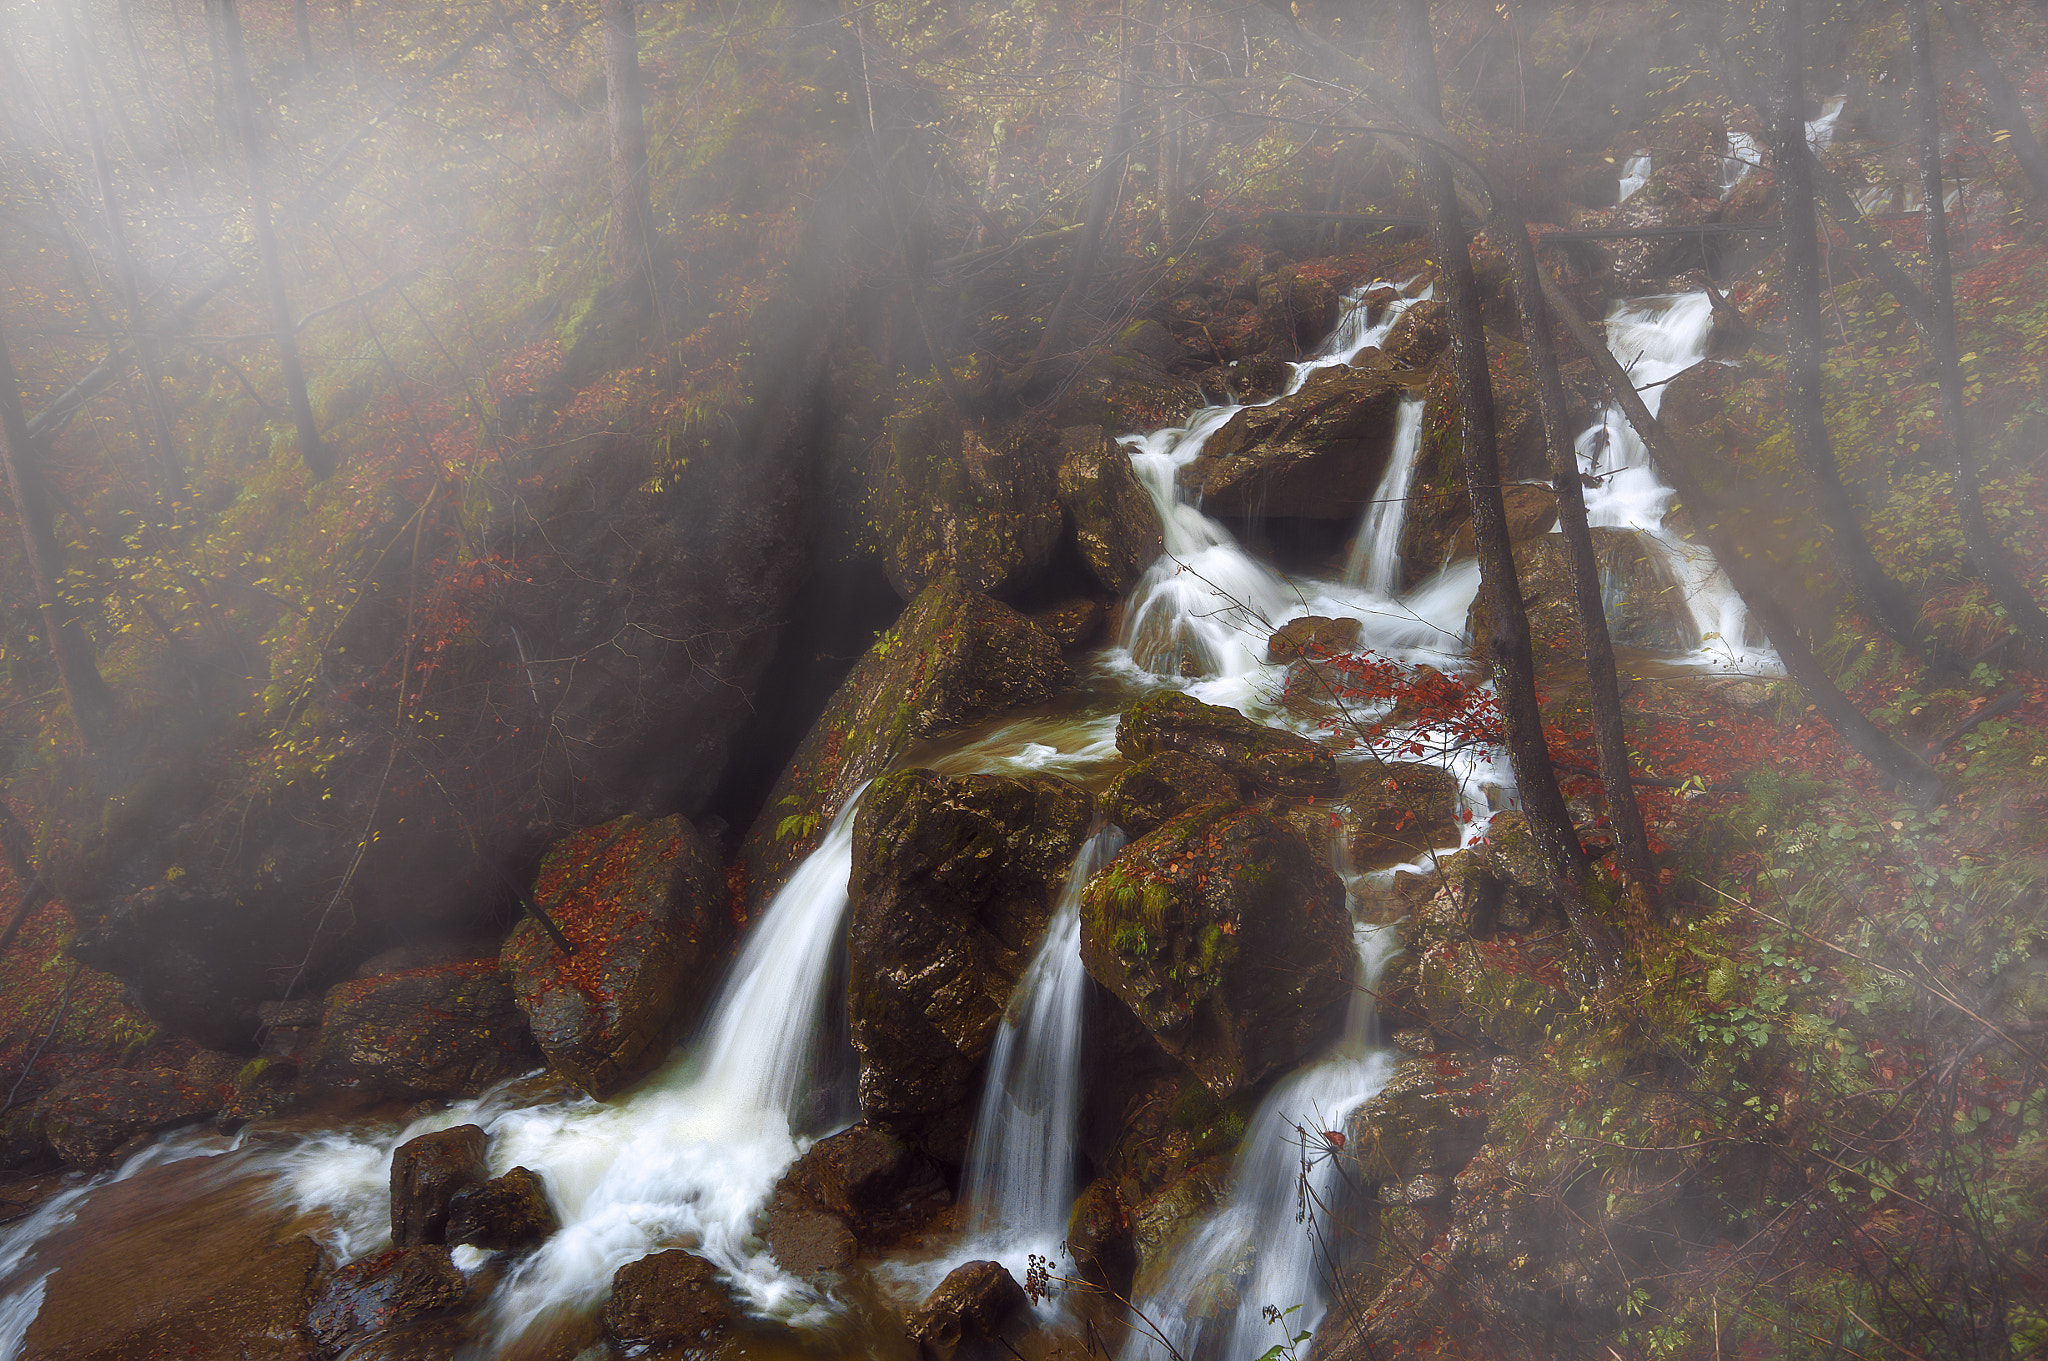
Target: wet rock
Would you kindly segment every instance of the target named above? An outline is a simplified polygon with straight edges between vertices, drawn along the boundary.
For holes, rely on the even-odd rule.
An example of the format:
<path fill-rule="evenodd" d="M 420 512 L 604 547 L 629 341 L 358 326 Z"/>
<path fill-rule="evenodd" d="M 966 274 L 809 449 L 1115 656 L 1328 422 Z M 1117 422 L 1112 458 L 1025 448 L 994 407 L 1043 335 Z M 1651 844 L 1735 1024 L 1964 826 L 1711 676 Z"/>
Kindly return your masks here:
<path fill-rule="evenodd" d="M 1403 369 L 1427 369 L 1451 344 L 1451 331 L 1448 303 L 1432 298 L 1414 303 L 1402 312 L 1380 347 L 1387 360 Z"/>
<path fill-rule="evenodd" d="M 1690 613 L 1680 584 L 1668 574 L 1661 557 L 1641 535 L 1629 530 L 1598 528 L 1591 531 L 1600 566 L 1610 636 L 1615 645 L 1662 651 L 1681 651 L 1694 644 Z M 1513 554 L 1528 621 L 1538 672 L 1583 661 L 1584 650 L 1566 546 L 1561 535 L 1546 535 L 1517 544 Z M 1483 591 L 1474 601 L 1466 621 L 1474 660 L 1485 665 L 1492 656 L 1492 621 Z"/>
<path fill-rule="evenodd" d="M 324 1015 L 324 999 L 317 996 L 304 996 L 277 1002 L 264 1002 L 257 1008 L 262 1029 L 258 1053 L 259 1058 L 288 1061 L 295 1065 L 301 1062 L 316 1040 Z"/>
<path fill-rule="evenodd" d="M 1053 638 L 1065 652 L 1089 646 L 1099 634 L 1107 614 L 1098 600 L 1082 598 L 1031 611 L 1026 617 Z"/>
<path fill-rule="evenodd" d="M 1243 801 L 1243 786 L 1238 777 L 1211 761 L 1184 751 L 1165 750 L 1138 760 L 1119 773 L 1104 796 L 1104 813 L 1131 839 L 1142 837 L 1187 809 L 1211 803 L 1235 803 Z"/>
<path fill-rule="evenodd" d="M 1200 378 L 1203 395 L 1215 403 L 1241 405 L 1267 400 L 1284 392 L 1294 373 L 1293 365 L 1288 361 L 1269 354 L 1233 360 L 1204 372 Z"/>
<path fill-rule="evenodd" d="M 1130 1213 L 1130 1231 L 1135 1260 L 1134 1288 L 1142 1293 L 1159 1282 L 1173 1263 L 1176 1249 L 1188 1230 L 1205 1218 L 1228 1194 L 1231 1180 L 1228 1159 L 1213 1159 L 1194 1168 L 1137 1205 Z"/>
<path fill-rule="evenodd" d="M 395 1149 L 389 1174 L 393 1243 L 400 1248 L 446 1242 L 451 1199 L 457 1192 L 484 1182 L 489 1176 L 486 1158 L 487 1135 L 479 1125 L 467 1124 L 416 1136 Z"/>
<path fill-rule="evenodd" d="M 0 1116 L 0 1168 L 12 1172 L 32 1171 L 51 1165 L 57 1158 L 45 1134 L 40 1113 L 33 1105 L 22 1105 Z"/>
<path fill-rule="evenodd" d="M 1027 1294 L 1000 1262 L 975 1260 L 955 1268 L 905 1320 L 910 1336 L 945 1357 L 964 1344 L 996 1338 L 1007 1323 L 1029 1305 Z"/>
<path fill-rule="evenodd" d="M 1210 513 L 1355 521 L 1371 501 L 1392 451 L 1396 412 L 1415 379 L 1397 371 L 1359 369 L 1262 406 L 1244 408 L 1207 439 L 1199 455 L 1178 473 L 1179 482 Z"/>
<path fill-rule="evenodd" d="M 506 940 L 501 958 L 514 995 L 551 1067 L 595 1097 L 608 1097 L 639 1078 L 666 1057 L 679 1033 L 697 1020 L 732 932 L 726 885 L 715 857 L 688 821 L 677 815 L 650 821 L 631 814 L 571 836 L 550 849 L 533 886 L 534 898 L 576 948 L 566 957 L 539 924 L 525 917 Z"/>
<path fill-rule="evenodd" d="M 460 1318 L 427 1317 L 407 1321 L 352 1345 L 346 1353 L 346 1361 L 444 1361 L 463 1354 L 464 1345 L 473 1340 Z"/>
<path fill-rule="evenodd" d="M 1092 425 L 1118 431 L 1150 429 L 1177 423 L 1204 401 L 1197 385 L 1171 372 L 1186 356 L 1182 348 L 1159 322 L 1143 320 L 1131 323 L 1108 345 L 1090 347 L 1079 367 L 1061 385 L 1051 416 L 1058 426 Z"/>
<path fill-rule="evenodd" d="M 303 1095 L 298 1088 L 299 1064 L 289 1059 L 259 1057 L 244 1065 L 238 1073 L 228 1098 L 214 1117 L 215 1128 L 224 1134 L 232 1135 L 254 1121 L 278 1118 L 299 1109 L 303 1102 Z"/>
<path fill-rule="evenodd" d="M 611 1294 L 602 1311 L 605 1334 L 618 1346 L 629 1349 L 678 1347 L 693 1355 L 718 1343 L 727 1335 L 738 1310 L 729 1287 L 711 1262 L 688 1251 L 674 1250 L 649 1255 L 620 1268 L 613 1277 Z"/>
<path fill-rule="evenodd" d="M 1047 699 L 1071 681 L 1058 641 L 1008 607 L 950 582 L 928 587 L 856 665 L 779 778 L 742 851 L 749 902 L 758 904 L 782 884 L 789 872 L 815 845 L 847 796 L 895 762 L 914 743 L 965 727 L 1009 708 Z"/>
<path fill-rule="evenodd" d="M 1257 276 L 1254 284 L 1258 318 L 1255 333 L 1247 342 L 1247 347 L 1286 360 L 1298 360 L 1322 340 L 1334 326 L 1340 305 L 1336 291 L 1325 281 L 1301 275 L 1293 266 L 1283 265 Z"/>
<path fill-rule="evenodd" d="M 1177 691 L 1163 691 L 1142 699 L 1125 712 L 1117 730 L 1117 748 L 1126 759 L 1134 762 L 1167 750 L 1197 755 L 1240 777 L 1261 793 L 1305 797 L 1322 797 L 1334 794 L 1339 786 L 1333 753 L 1306 738 L 1258 724 L 1230 707 L 1211 705 Z"/>
<path fill-rule="evenodd" d="M 1458 819 L 1460 800 L 1457 779 L 1440 767 L 1414 762 L 1377 762 L 1361 767 L 1346 790 L 1343 826 L 1353 870 L 1373 870 L 1411 861 L 1431 850 L 1456 845 L 1461 834 Z"/>
<path fill-rule="evenodd" d="M 1158 514 L 1131 466 L 1128 454 L 1099 426 L 1079 426 L 1060 431 L 1061 459 L 1057 474 L 1058 498 L 1071 524 L 1083 561 L 1103 588 L 1119 597 L 1130 590 L 1164 548 Z"/>
<path fill-rule="evenodd" d="M 1625 202 L 1613 208 L 1585 213 L 1577 224 L 1582 228 L 1606 230 L 1707 224 L 1722 221 L 1724 206 L 1718 175 L 1717 157 L 1695 157 L 1657 167 L 1639 190 Z M 1649 237 L 1634 237 L 1596 243 L 1608 260 L 1620 288 L 1631 293 L 1653 292 L 1668 285 L 1669 277 L 1700 265 L 1702 258 L 1700 238 L 1681 235 Z"/>
<path fill-rule="evenodd" d="M 981 1061 L 1093 818 L 1093 799 L 1077 785 L 1050 776 L 952 778 L 913 768 L 878 780 L 864 799 L 854 833 L 851 921 L 848 932 L 850 1021 L 861 1065 L 860 1098 L 864 1117 L 950 1162 L 961 1162 L 979 1090 Z"/>
<path fill-rule="evenodd" d="M 763 1231 L 778 1264 L 801 1277 L 847 1266 L 865 1249 L 884 1248 L 902 1239 L 951 1202 L 944 1179 L 934 1162 L 885 1131 L 863 1123 L 820 1141 L 795 1162 L 775 1186 Z"/>
<path fill-rule="evenodd" d="M 538 1245 L 561 1227 L 538 1174 L 525 1167 L 515 1167 L 504 1175 L 457 1189 L 448 1201 L 445 1240 L 452 1244 L 467 1244 L 493 1251 L 522 1251 Z"/>
<path fill-rule="evenodd" d="M 1099 1177 L 1085 1188 L 1070 1210 L 1065 1241 L 1079 1278 L 1099 1288 L 1127 1296 L 1136 1263 L 1130 1221 L 1112 1180 Z"/>
<path fill-rule="evenodd" d="M 1266 658 L 1269 663 L 1287 662 L 1306 657 L 1316 657 L 1353 651 L 1358 648 L 1363 626 L 1360 620 L 1348 617 L 1332 618 L 1310 615 L 1289 621 L 1272 634 L 1267 643 Z"/>
<path fill-rule="evenodd" d="M 1490 1070 L 1484 1060 L 1466 1052 L 1404 1058 L 1379 1092 L 1358 1107 L 1345 1122 L 1346 1140 L 1342 1155 L 1360 1184 L 1372 1186 L 1406 1181 L 1423 1174 L 1455 1176 L 1477 1152 L 1486 1135 Z"/>
<path fill-rule="evenodd" d="M 328 1276 L 307 1318 L 307 1328 L 321 1348 L 335 1353 L 355 1341 L 403 1323 L 458 1306 L 466 1293 L 466 1280 L 453 1263 L 445 1245 L 420 1245 L 390 1249 L 339 1267 Z"/>
<path fill-rule="evenodd" d="M 969 425 L 945 402 L 931 402 L 891 418 L 875 450 L 871 481 L 876 531 L 887 576 L 906 601 L 934 581 L 951 577 L 970 589 L 1000 595 L 1012 594 L 1035 579 L 1052 561 L 1063 523 L 1056 482 L 1062 451 L 1058 440 L 1039 427 L 1016 427 L 997 435 Z"/>
<path fill-rule="evenodd" d="M 1082 916 L 1082 958 L 1091 976 L 1119 998 L 1158 1041 L 1220 1097 L 1245 1089 L 1302 1059 L 1330 1038 L 1339 1022 L 1356 971 L 1350 921 L 1340 883 L 1296 830 L 1262 812 L 1211 805 L 1182 814 L 1127 848 L 1086 887 Z"/>
<path fill-rule="evenodd" d="M 1548 534 L 1555 526 L 1558 518 L 1556 495 L 1548 486 L 1519 484 L 1502 488 L 1508 533 L 1511 541 L 1516 544 Z M 1460 524 L 1451 538 L 1445 554 L 1449 561 L 1458 561 L 1476 556 L 1476 543 L 1474 531 L 1468 519 Z"/>
<path fill-rule="evenodd" d="M 217 1109 L 222 1102 L 217 1092 L 197 1090 L 181 1073 L 157 1070 L 134 1071 L 112 1070 L 79 1075 L 63 1082 L 35 1102 L 35 1117 L 50 1148 L 66 1165 L 91 1170 L 105 1166 L 130 1138 L 192 1122 Z"/>
<path fill-rule="evenodd" d="M 321 1037 L 309 1055 L 304 1078 L 311 1085 L 398 1098 L 469 1095 L 535 1066 L 540 1057 L 527 1024 L 495 959 L 482 959 L 460 965 L 345 982 L 330 989 Z"/>

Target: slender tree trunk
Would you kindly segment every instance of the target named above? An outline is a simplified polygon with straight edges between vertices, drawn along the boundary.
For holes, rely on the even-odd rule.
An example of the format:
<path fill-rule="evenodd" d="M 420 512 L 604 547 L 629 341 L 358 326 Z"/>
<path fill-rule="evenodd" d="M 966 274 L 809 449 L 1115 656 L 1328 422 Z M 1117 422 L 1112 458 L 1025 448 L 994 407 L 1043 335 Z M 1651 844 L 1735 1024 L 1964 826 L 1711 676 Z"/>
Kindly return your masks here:
<path fill-rule="evenodd" d="M 2008 144 L 2036 196 L 2038 208 L 2048 212 L 2048 155 L 2034 134 L 2019 99 L 1991 53 L 1982 30 L 1967 5 L 1960 0 L 1939 0 L 1941 10 L 1963 53 L 1984 85 L 1991 109 L 1994 133 Z"/>
<path fill-rule="evenodd" d="M 296 30 L 299 44 L 302 62 L 309 69 L 315 65 L 309 11 L 309 0 L 294 0 Z"/>
<path fill-rule="evenodd" d="M 45 634 L 80 741 L 89 749 L 99 749 L 113 733 L 119 717 L 114 696 L 97 670 L 87 640 L 62 603 L 57 588 L 62 572 L 62 551 L 56 537 L 20 398 L 19 380 L 4 339 L 0 337 L 0 451 L 36 592 Z"/>
<path fill-rule="evenodd" d="M 1461 411 L 1462 467 L 1493 635 L 1487 640 L 1512 764 L 1526 814 L 1559 898 L 1604 983 L 1616 974 L 1619 956 L 1610 932 L 1591 912 L 1583 895 L 1590 868 L 1558 786 L 1542 731 L 1528 622 L 1516 576 L 1500 483 L 1493 401 L 1478 292 L 1465 239 L 1461 207 L 1449 162 L 1435 145 L 1427 145 L 1421 155 L 1423 186 L 1429 205 L 1434 243 L 1450 314 L 1454 370 Z M 1410 97 L 1432 118 L 1440 106 L 1427 0 L 1404 0 L 1400 11 Z"/>
<path fill-rule="evenodd" d="M 1861 606 L 1877 624 L 1901 644 L 1914 644 L 1917 620 L 1901 589 L 1888 577 L 1870 549 L 1835 458 L 1825 420 L 1822 365 L 1824 343 L 1814 199 L 1804 118 L 1803 37 L 1800 0 L 1782 0 L 1775 37 L 1782 60 L 1782 75 L 1774 94 L 1770 122 L 1780 198 L 1787 314 L 1787 411 L 1795 453 L 1817 485 L 1818 506 L 1837 559 L 1841 562 Z"/>
<path fill-rule="evenodd" d="M 649 196 L 647 148 L 638 57 L 636 0 L 601 0 L 609 135 L 611 211 L 606 245 L 614 280 L 637 285 L 644 302 L 652 303 L 652 215 Z"/>
<path fill-rule="evenodd" d="M 2036 651 L 2048 656 L 2048 617 L 2015 571 L 1986 518 L 1966 417 L 1964 388 L 1955 330 L 1952 267 L 1947 238 L 1943 190 L 1940 116 L 1926 0 L 1912 0 L 1908 14 L 1913 51 L 1914 97 L 1920 143 L 1919 152 L 1933 321 L 1927 335 L 1937 366 L 1943 425 L 1951 447 L 1953 485 L 1966 551 L 2012 624 Z"/>
<path fill-rule="evenodd" d="M 255 99 L 235 0 L 208 0 L 216 12 L 228 60 L 234 94 L 236 128 L 244 149 L 250 186 L 251 215 L 287 397 L 297 431 L 299 452 L 313 478 L 322 480 L 335 470 L 335 456 L 320 436 L 310 404 L 274 230 L 255 115 Z"/>

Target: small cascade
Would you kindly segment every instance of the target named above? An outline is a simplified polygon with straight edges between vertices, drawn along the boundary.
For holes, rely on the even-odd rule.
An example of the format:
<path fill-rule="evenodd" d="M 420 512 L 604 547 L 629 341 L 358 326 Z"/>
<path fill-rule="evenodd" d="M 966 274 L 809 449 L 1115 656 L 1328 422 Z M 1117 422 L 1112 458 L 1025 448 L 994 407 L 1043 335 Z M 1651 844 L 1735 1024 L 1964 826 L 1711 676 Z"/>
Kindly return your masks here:
<path fill-rule="evenodd" d="M 1063 1236 L 1073 1196 L 1083 1051 L 1082 1013 L 1087 976 L 1080 959 L 1080 901 L 1088 878 L 1111 860 L 1124 841 L 1117 829 L 1107 827 L 1090 838 L 1077 856 L 1043 940 L 1021 980 L 991 1050 L 988 1075 L 961 1184 L 972 1257 L 1002 1256 L 1020 1274 L 1029 1253 L 1053 1257 Z"/>
<path fill-rule="evenodd" d="M 1643 151 L 1626 158 L 1619 181 L 1617 204 L 1624 204 L 1644 186 L 1653 171 L 1653 158 L 1650 152 Z"/>
<path fill-rule="evenodd" d="M 1775 659 L 1766 645 L 1751 640 L 1746 606 L 1706 550 L 1665 527 L 1664 516 L 1674 493 L 1654 472 L 1646 448 L 1619 408 L 1608 408 L 1599 421 L 1580 436 L 1576 447 L 1583 470 L 1600 481 L 1585 494 L 1589 525 L 1634 530 L 1657 547 L 1684 594 L 1701 647 L 1695 659 L 1735 669 L 1775 669 Z M 1627 301 L 1616 306 L 1607 323 L 1608 344 L 1642 389 L 1642 398 L 1653 414 L 1662 406 L 1663 382 L 1703 359 L 1713 323 L 1710 300 L 1704 293 Z"/>
<path fill-rule="evenodd" d="M 1836 95 L 1824 101 L 1822 111 L 1818 117 L 1807 122 L 1805 126 L 1806 139 L 1814 151 L 1818 152 L 1826 149 L 1832 142 L 1839 119 L 1846 103 L 1846 96 Z"/>
<path fill-rule="evenodd" d="M 1421 449 L 1425 401 L 1418 397 L 1404 398 L 1398 409 L 1389 463 L 1365 516 L 1363 526 L 1352 543 L 1343 580 L 1379 597 L 1398 594 L 1401 566 L 1400 545 L 1406 519 L 1408 487 Z"/>
<path fill-rule="evenodd" d="M 1743 131 L 1731 129 L 1728 133 L 1726 151 L 1722 159 L 1722 197 L 1727 197 L 1762 161 L 1761 148 L 1753 136 Z"/>
<path fill-rule="evenodd" d="M 425 1131 L 473 1121 L 489 1130 L 493 1174 L 523 1165 L 541 1174 L 563 1227 L 510 1274 L 489 1305 L 490 1327 L 501 1348 L 551 1318 L 588 1306 L 605 1294 L 618 1267 L 663 1248 L 685 1246 L 721 1266 L 748 1301 L 766 1313 L 796 1320 L 828 1308 L 816 1292 L 783 1274 L 752 1234 L 752 1223 L 781 1174 L 808 1144 L 795 1124 L 819 1056 L 830 975 L 848 904 L 856 794 L 754 926 L 710 1014 L 704 1040 L 625 1098 L 610 1104 L 584 1100 L 506 1110 L 484 1100 L 463 1104 L 379 1141 L 322 1138 L 280 1155 L 286 1194 L 303 1209 L 325 1209 L 339 1221 L 329 1240 L 344 1257 L 380 1247 L 388 1234 L 388 1169 L 393 1148 Z"/>
<path fill-rule="evenodd" d="M 1283 1080 L 1259 1108 L 1248 1129 L 1233 1190 L 1223 1206 L 1182 1245 L 1165 1280 L 1137 1301 L 1136 1310 L 1160 1335 L 1150 1336 L 1144 1323 L 1135 1324 L 1122 1350 L 1122 1361 L 1165 1361 L 1175 1354 L 1187 1361 L 1230 1361 L 1262 1355 L 1280 1337 L 1262 1315 L 1267 1306 L 1286 1312 L 1286 1335 L 1316 1328 L 1328 1304 L 1325 1285 L 1334 1268 L 1323 1250 L 1334 1226 L 1324 1220 L 1324 1210 L 1336 1204 L 1341 1181 L 1336 1150 L 1322 1137 L 1322 1131 L 1341 1131 L 1350 1113 L 1384 1087 L 1394 1067 L 1391 1055 L 1369 1048 L 1373 1021 L 1370 991 L 1397 942 L 1391 928 L 1358 927 L 1361 986 L 1353 1001 L 1343 1037 L 1330 1055 Z"/>

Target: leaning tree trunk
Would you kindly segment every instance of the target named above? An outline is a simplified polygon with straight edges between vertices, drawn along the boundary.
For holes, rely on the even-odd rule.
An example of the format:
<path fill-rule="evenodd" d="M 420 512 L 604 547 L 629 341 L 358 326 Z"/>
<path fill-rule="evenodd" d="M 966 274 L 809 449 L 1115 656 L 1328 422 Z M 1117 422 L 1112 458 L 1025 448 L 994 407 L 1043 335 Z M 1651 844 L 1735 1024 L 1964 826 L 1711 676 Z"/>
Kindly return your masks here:
<path fill-rule="evenodd" d="M 314 479 L 324 479 L 335 470 L 334 454 L 321 438 L 309 400 L 272 220 L 255 113 L 255 97 L 235 0 L 209 0 L 217 14 L 232 79 L 235 127 L 243 146 L 250 186 L 251 217 L 279 355 L 280 367 L 296 429 L 301 457 Z"/>
<path fill-rule="evenodd" d="M 1975 457 L 1967 430 L 1964 390 L 1956 336 L 1951 262 L 1946 233 L 1939 112 L 1926 0 L 1913 0 L 1909 10 L 1914 72 L 1914 97 L 1920 141 L 1919 152 L 1933 322 L 1926 334 L 1936 362 L 1943 424 L 1951 449 L 1953 487 L 1967 553 L 2012 624 L 2036 651 L 2048 656 L 2048 618 L 2015 571 L 1988 523 L 1983 506 Z"/>
<path fill-rule="evenodd" d="M 1864 534 L 1832 449 L 1823 405 L 1821 275 L 1804 111 L 1804 66 L 1800 0 L 1783 0 L 1776 34 L 1783 70 L 1774 94 L 1770 128 L 1780 196 L 1788 333 L 1787 340 L 1787 410 L 1795 453 L 1817 485 L 1818 507 L 1831 543 L 1861 606 L 1879 626 L 1902 644 L 1914 644 L 1917 623 L 1907 599 L 1877 561 Z"/>
<path fill-rule="evenodd" d="M 2009 146 L 2035 194 L 2039 210 L 2048 213 L 2048 154 L 2035 136 L 2020 100 L 1998 65 L 1973 14 L 1962 0 L 1940 0 L 1941 10 L 1962 51 L 1984 86 L 1991 109 L 1995 136 Z"/>
<path fill-rule="evenodd" d="M 79 738 L 88 749 L 101 747 L 115 730 L 118 716 L 114 696 L 97 670 L 88 641 L 64 608 L 57 587 L 63 563 L 20 397 L 19 379 L 4 340 L 0 337 L 0 453 L 37 596 L 44 631 Z"/>
<path fill-rule="evenodd" d="M 1542 729 L 1528 622 L 1515 572 L 1501 488 L 1493 402 L 1479 297 L 1464 234 L 1461 209 L 1450 163 L 1433 142 L 1421 154 L 1422 180 L 1451 323 L 1453 368 L 1461 412 L 1462 475 L 1471 505 L 1475 541 L 1493 634 L 1487 643 L 1505 726 L 1508 751 L 1526 813 L 1554 887 L 1603 984 L 1617 974 L 1619 953 L 1605 924 L 1594 918 L 1584 896 L 1590 867 L 1557 784 Z M 1433 119 L 1440 107 L 1427 0 L 1404 0 L 1401 10 L 1406 65 L 1412 98 Z"/>
<path fill-rule="evenodd" d="M 636 0 L 601 0 L 609 136 L 611 213 L 606 245 L 614 281 L 632 286 L 638 302 L 651 305 L 653 224 L 649 193 L 647 146 L 638 55 Z"/>

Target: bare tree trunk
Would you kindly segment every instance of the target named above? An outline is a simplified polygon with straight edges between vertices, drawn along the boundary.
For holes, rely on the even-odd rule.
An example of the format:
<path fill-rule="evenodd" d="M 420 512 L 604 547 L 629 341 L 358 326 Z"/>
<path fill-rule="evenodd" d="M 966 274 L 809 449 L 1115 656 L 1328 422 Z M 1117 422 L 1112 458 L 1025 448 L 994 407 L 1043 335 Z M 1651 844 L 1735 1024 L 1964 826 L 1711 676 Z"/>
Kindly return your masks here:
<path fill-rule="evenodd" d="M 79 738 L 88 749 L 98 749 L 112 736 L 118 721 L 117 701 L 96 668 L 88 641 L 64 607 L 56 588 L 62 573 L 62 560 L 20 398 L 19 380 L 4 339 L 0 337 L 0 451 L 38 601 L 44 630 Z"/>
<path fill-rule="evenodd" d="M 2038 208 L 2048 212 L 2048 155 L 2034 134 L 2017 95 L 1999 67 L 1973 14 L 1962 0 L 1939 0 L 1941 10 L 1963 53 L 1985 87 L 1993 115 L 1994 132 L 2007 142 L 2036 196 Z"/>
<path fill-rule="evenodd" d="M 652 215 L 649 196 L 647 149 L 638 58 L 636 0 L 601 0 L 609 135 L 611 211 L 606 247 L 614 280 L 637 285 L 643 302 L 652 303 Z"/>
<path fill-rule="evenodd" d="M 1500 483 L 1493 402 L 1479 298 L 1465 238 L 1461 206 L 1449 163 L 1436 144 L 1424 146 L 1421 163 L 1436 252 L 1450 313 L 1454 370 L 1461 411 L 1462 467 L 1493 636 L 1487 640 L 1512 763 L 1525 812 L 1558 896 L 1604 983 L 1616 974 L 1620 956 L 1609 930 L 1591 913 L 1584 895 L 1590 867 L 1559 789 L 1542 731 L 1528 623 L 1514 567 Z M 1404 0 L 1400 11 L 1410 98 L 1433 118 L 1440 106 L 1427 0 Z"/>
<path fill-rule="evenodd" d="M 1817 486 L 1819 510 L 1831 543 L 1863 609 L 1881 628 L 1902 644 L 1914 646 L 1917 620 L 1904 594 L 1884 571 L 1869 547 L 1835 458 L 1825 420 L 1822 365 L 1824 347 L 1816 221 L 1804 114 L 1803 35 L 1800 0 L 1783 0 L 1775 35 L 1783 69 L 1774 94 L 1769 127 L 1779 182 L 1787 314 L 1787 411 L 1795 452 Z"/>
<path fill-rule="evenodd" d="M 1913 51 L 1914 97 L 1920 141 L 1919 152 L 1933 321 L 1926 334 L 1937 365 L 1943 425 L 1951 446 L 1953 484 L 1966 551 L 2009 620 L 2035 650 L 2048 656 L 2048 618 L 2016 573 L 1986 518 L 1966 418 L 1964 389 L 1955 330 L 1952 266 L 1947 239 L 1943 189 L 1940 116 L 1926 0 L 1912 0 L 1908 13 Z"/>
<path fill-rule="evenodd" d="M 312 42 L 308 0 L 294 0 L 295 20 L 302 61 L 307 68 L 312 68 L 315 64 Z"/>
<path fill-rule="evenodd" d="M 315 479 L 324 479 L 335 470 L 335 456 L 320 436 L 310 404 L 274 231 L 255 115 L 255 100 L 235 0 L 208 0 L 216 11 L 234 89 L 235 124 L 243 145 L 249 179 L 252 220 L 263 277 L 269 297 L 272 325 L 279 353 L 281 371 L 297 433 L 300 456 Z"/>

